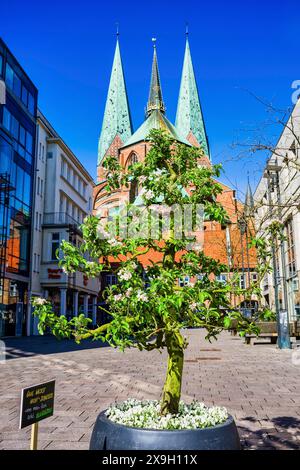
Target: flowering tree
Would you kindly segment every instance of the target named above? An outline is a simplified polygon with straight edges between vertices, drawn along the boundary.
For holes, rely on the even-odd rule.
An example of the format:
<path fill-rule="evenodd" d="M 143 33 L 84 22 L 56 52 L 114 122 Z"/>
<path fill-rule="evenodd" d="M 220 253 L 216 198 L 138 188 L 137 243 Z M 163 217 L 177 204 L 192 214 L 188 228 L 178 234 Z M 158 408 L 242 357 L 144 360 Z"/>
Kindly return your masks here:
<path fill-rule="evenodd" d="M 207 329 L 207 339 L 216 338 L 221 331 L 229 327 L 233 318 L 240 334 L 257 331 L 257 326 L 232 308 L 229 302 L 229 294 L 238 289 L 234 283 L 220 284 L 215 278 L 227 269 L 224 265 L 205 255 L 200 244 L 191 242 L 191 236 L 177 228 L 178 218 L 172 208 L 181 208 L 183 214 L 185 205 L 191 207 L 192 226 L 197 222 L 196 205 L 203 207 L 206 219 L 224 223 L 227 219 L 226 212 L 216 200 L 223 188 L 213 179 L 219 176 L 221 166 L 203 167 L 200 163 L 202 150 L 179 144 L 163 132 L 153 130 L 150 135 L 151 147 L 143 162 L 135 163 L 124 169 L 114 157 L 108 157 L 104 164 L 107 170 L 107 188 L 111 191 L 134 184 L 143 189 L 139 198 L 145 207 L 127 206 L 127 222 L 130 226 L 130 236 L 124 236 L 124 223 L 118 215 L 114 236 L 110 236 L 110 224 L 103 230 L 97 217 L 89 216 L 82 225 L 83 243 L 79 248 L 66 241 L 61 244 L 63 255 L 60 264 L 67 273 L 79 271 L 90 277 L 98 276 L 103 271 L 115 271 L 118 278 L 118 283 L 105 289 L 104 293 L 107 309 L 99 307 L 111 315 L 111 321 L 94 329 L 90 328 L 90 319 L 80 315 L 69 321 L 63 316 L 56 315 L 52 310 L 51 304 L 42 298 L 34 300 L 35 312 L 39 317 L 39 329 L 42 334 L 49 327 L 57 337 L 75 338 L 78 342 L 88 338 L 105 341 L 123 350 L 128 347 L 135 347 L 141 350 L 167 349 L 168 355 L 167 371 L 161 403 L 161 415 L 176 414 L 179 406 L 184 358 L 184 353 L 187 343 L 182 334 L 182 328 L 201 327 Z M 152 218 L 151 209 L 155 203 L 168 212 L 170 224 L 167 230 L 162 229 L 163 219 Z M 145 222 L 158 225 L 155 232 L 158 236 L 154 239 L 149 232 L 140 229 Z M 180 287 L 177 280 L 189 276 L 192 282 Z M 151 262 L 154 252 L 159 258 L 159 262 Z M 143 211 L 142 219 L 135 216 Z M 142 264 L 141 259 L 148 261 Z"/>

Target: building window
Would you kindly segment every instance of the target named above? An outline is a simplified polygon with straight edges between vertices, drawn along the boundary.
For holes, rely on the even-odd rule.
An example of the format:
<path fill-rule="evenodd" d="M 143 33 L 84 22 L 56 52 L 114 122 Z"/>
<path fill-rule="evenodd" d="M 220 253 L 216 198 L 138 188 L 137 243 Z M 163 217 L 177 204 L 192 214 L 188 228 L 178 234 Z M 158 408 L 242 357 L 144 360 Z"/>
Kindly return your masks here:
<path fill-rule="evenodd" d="M 36 212 L 35 215 L 35 220 L 36 218 L 35 223 L 35 229 L 38 230 L 38 212 Z"/>
<path fill-rule="evenodd" d="M 7 62 L 6 65 L 6 74 L 5 79 L 6 83 L 9 88 L 13 89 L 13 80 L 14 74 L 13 70 L 9 64 Z"/>
<path fill-rule="evenodd" d="M 34 114 L 35 108 L 35 103 L 34 98 L 31 93 L 28 93 L 28 109 L 31 114 Z"/>
<path fill-rule="evenodd" d="M 58 232 L 56 233 L 52 233 L 51 244 L 51 260 L 53 261 L 57 260 L 57 258 L 56 254 L 58 249 L 59 249 L 60 241 L 59 233 Z"/>
<path fill-rule="evenodd" d="M 117 284 L 117 276 L 113 274 L 107 274 L 105 279 L 106 283 L 106 286 L 114 285 Z"/>
<path fill-rule="evenodd" d="M 41 178 L 40 184 L 41 182 L 40 191 L 40 195 L 42 198 L 43 194 L 43 188 L 44 190 L 43 185 L 44 183 L 42 179 Z"/>
<path fill-rule="evenodd" d="M 63 158 L 61 161 L 61 175 L 64 176 L 65 176 L 65 170 L 66 164 Z"/>
<path fill-rule="evenodd" d="M 286 254 L 287 272 L 287 276 L 290 277 L 294 276 L 296 273 L 296 266 L 295 253 L 294 238 L 293 225 L 292 220 L 289 220 L 286 224 Z"/>
<path fill-rule="evenodd" d="M 227 275 L 225 274 L 221 274 L 217 276 L 216 277 L 216 281 L 223 284 L 226 284 L 227 280 Z"/>
<path fill-rule="evenodd" d="M 178 285 L 181 287 L 188 286 L 190 283 L 190 278 L 189 276 L 185 276 L 185 278 L 184 279 L 180 278 L 178 280 Z"/>
<path fill-rule="evenodd" d="M 82 181 L 79 177 L 78 179 L 78 191 L 81 195 L 82 187 Z"/>
<path fill-rule="evenodd" d="M 129 165 L 132 165 L 138 163 L 138 157 L 136 153 L 132 153 L 129 159 Z"/>
<path fill-rule="evenodd" d="M 240 274 L 239 277 L 239 286 L 241 289 L 245 289 L 246 285 L 246 278 L 245 274 Z"/>
<path fill-rule="evenodd" d="M 25 86 L 23 84 L 22 86 L 22 90 L 21 99 L 24 105 L 27 107 L 28 103 L 28 92 Z"/>
<path fill-rule="evenodd" d="M 41 231 L 42 223 L 42 214 L 39 214 L 39 231 Z"/>
<path fill-rule="evenodd" d="M 37 180 L 37 195 L 41 194 L 40 193 L 40 177 L 38 177 Z"/>
<path fill-rule="evenodd" d="M 35 252 L 34 255 L 34 262 L 33 271 L 36 272 L 37 262 L 37 256 Z"/>

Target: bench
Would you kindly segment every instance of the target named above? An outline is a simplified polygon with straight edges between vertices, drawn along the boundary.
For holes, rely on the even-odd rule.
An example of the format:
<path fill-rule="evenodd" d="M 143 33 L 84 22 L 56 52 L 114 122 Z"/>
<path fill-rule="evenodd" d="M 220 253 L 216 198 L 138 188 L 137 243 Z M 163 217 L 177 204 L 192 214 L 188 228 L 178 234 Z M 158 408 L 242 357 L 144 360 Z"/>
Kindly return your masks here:
<path fill-rule="evenodd" d="M 254 344 L 257 339 L 262 338 L 270 339 L 271 344 L 276 344 L 278 337 L 277 326 L 277 322 L 257 322 L 257 326 L 260 328 L 260 332 L 257 337 L 255 334 L 245 334 L 245 343 L 249 345 Z M 290 337 L 296 337 L 297 340 L 300 336 L 300 326 L 299 322 L 295 321 L 290 322 Z"/>

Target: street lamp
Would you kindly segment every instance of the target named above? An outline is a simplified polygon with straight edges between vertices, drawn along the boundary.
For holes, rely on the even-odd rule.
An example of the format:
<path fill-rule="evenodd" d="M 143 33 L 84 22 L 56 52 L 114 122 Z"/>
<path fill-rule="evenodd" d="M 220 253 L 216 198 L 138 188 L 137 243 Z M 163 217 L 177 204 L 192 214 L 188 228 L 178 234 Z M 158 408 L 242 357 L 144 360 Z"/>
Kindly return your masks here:
<path fill-rule="evenodd" d="M 244 257 L 244 244 L 243 242 L 244 236 L 247 230 L 247 224 L 246 220 L 242 217 L 238 219 L 237 224 L 238 227 L 240 232 L 241 254 L 242 269 L 243 283 L 244 289 L 246 286 L 245 272 Z M 245 306 L 246 308 L 245 301 L 245 292 L 243 296 L 244 311 L 245 313 Z"/>
<path fill-rule="evenodd" d="M 273 272 L 273 277 L 276 313 L 277 320 L 278 340 L 278 347 L 281 349 L 290 349 L 291 347 L 289 323 L 288 299 L 285 266 L 285 257 L 283 241 L 279 240 L 280 247 L 280 251 L 282 274 L 284 309 L 280 309 L 278 286 L 276 252 L 274 244 L 272 246 Z M 275 162 L 268 162 L 264 176 L 267 180 L 269 207 L 269 215 L 272 215 L 272 202 L 271 191 L 276 189 L 278 208 L 278 219 L 281 220 L 281 203 L 279 179 L 279 174 L 281 167 L 276 160 Z"/>

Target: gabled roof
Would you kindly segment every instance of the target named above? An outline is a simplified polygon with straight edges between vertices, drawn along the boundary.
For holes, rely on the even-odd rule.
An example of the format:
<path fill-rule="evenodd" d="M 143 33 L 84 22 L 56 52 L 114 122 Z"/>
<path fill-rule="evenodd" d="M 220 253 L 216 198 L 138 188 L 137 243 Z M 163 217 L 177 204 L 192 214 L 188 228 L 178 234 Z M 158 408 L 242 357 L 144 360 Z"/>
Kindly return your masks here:
<path fill-rule="evenodd" d="M 165 115 L 160 112 L 159 110 L 155 109 L 151 113 L 147 119 L 144 122 L 137 130 L 125 143 L 123 147 L 127 147 L 129 146 L 148 139 L 150 131 L 153 129 L 164 130 L 168 132 L 173 138 L 179 142 L 190 146 L 191 144 L 181 135 L 173 124 L 167 119 Z"/>
<path fill-rule="evenodd" d="M 176 119 L 175 125 L 180 133 L 186 137 L 191 131 L 203 149 L 205 154 L 209 156 L 209 148 L 204 121 L 202 113 L 198 91 L 192 61 L 188 38 L 187 36 L 186 41 L 185 53 L 178 101 Z"/>
<path fill-rule="evenodd" d="M 132 135 L 132 124 L 129 107 L 123 70 L 118 39 L 117 40 L 111 75 L 107 97 L 98 148 L 98 166 L 102 160 L 114 139 L 118 135 L 123 143 Z"/>

